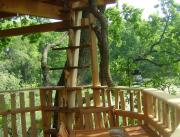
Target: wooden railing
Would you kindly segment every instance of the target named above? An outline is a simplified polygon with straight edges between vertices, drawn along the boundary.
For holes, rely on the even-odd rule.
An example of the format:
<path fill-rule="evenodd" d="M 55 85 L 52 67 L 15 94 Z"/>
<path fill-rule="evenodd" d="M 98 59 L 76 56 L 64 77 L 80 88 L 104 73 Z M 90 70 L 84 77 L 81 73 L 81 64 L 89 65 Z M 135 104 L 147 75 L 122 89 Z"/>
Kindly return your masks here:
<path fill-rule="evenodd" d="M 2 120 L 1 125 L 2 123 L 2 130 L 4 131 L 1 131 L 0 136 L 5 137 L 11 136 L 15 137 L 24 136 L 22 137 L 27 137 L 28 135 L 29 134 L 35 137 L 37 133 L 36 134 L 37 130 L 41 130 L 41 111 L 40 102 L 39 89 L 26 89 L 28 90 L 12 91 L 0 92 L 0 117 Z"/>
<path fill-rule="evenodd" d="M 106 90 L 112 90 L 110 91 L 114 94 L 113 105 L 115 106 L 115 110 L 116 126 L 128 126 L 141 125 L 144 123 L 144 119 L 143 102 L 143 98 L 142 89 L 133 88 L 121 87 L 116 87 L 114 88 L 109 88 Z"/>
<path fill-rule="evenodd" d="M 146 123 L 145 124 L 147 125 L 159 135 L 166 137 L 170 136 L 173 131 L 177 128 L 180 122 L 180 96 L 176 96 L 170 95 L 156 89 L 144 89 L 143 91 L 144 95 L 146 102 L 144 107 L 145 109 L 145 119 Z"/>
<path fill-rule="evenodd" d="M 39 136 L 39 132 L 44 131 L 43 133 L 45 137 L 49 136 L 50 133 L 55 131 L 52 127 L 53 120 L 53 115 L 56 114 L 58 115 L 57 120 L 59 126 L 61 122 L 67 123 L 65 117 L 67 113 L 74 113 L 74 123 L 71 125 L 76 129 L 92 129 L 116 127 L 121 127 L 141 125 L 146 126 L 159 136 L 169 137 L 173 131 L 175 134 L 179 130 L 178 126 L 180 121 L 180 96 L 175 96 L 169 95 L 155 89 L 149 89 L 131 88 L 119 86 L 119 87 L 110 88 L 104 87 L 73 87 L 69 88 L 65 87 L 47 87 L 36 89 L 29 89 L 17 91 L 0 92 L 0 121 L 2 118 L 2 128 L 0 128 L 0 132 L 2 129 L 2 136 L 0 133 L 0 136 L 7 137 L 11 134 L 15 137 L 27 137 L 29 133 L 33 137 Z M 67 95 L 68 91 L 72 92 L 76 92 L 76 108 L 68 108 Z M 93 91 L 100 92 L 100 105 L 95 107 Z M 59 94 L 59 99 L 58 106 L 54 106 L 55 94 L 57 91 Z"/>

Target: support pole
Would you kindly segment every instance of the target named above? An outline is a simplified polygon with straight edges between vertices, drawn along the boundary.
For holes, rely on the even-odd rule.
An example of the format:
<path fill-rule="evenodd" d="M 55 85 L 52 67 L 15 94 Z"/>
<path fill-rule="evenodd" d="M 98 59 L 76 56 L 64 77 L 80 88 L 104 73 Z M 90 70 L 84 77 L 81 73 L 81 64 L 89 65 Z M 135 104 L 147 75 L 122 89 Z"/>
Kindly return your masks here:
<path fill-rule="evenodd" d="M 99 77 L 98 61 L 97 52 L 97 42 L 96 35 L 92 28 L 91 29 L 91 25 L 89 29 L 90 33 L 90 42 L 89 40 L 91 47 L 91 59 L 92 75 L 92 81 L 93 87 L 95 87 L 100 86 Z M 96 106 L 100 106 L 100 94 L 99 90 L 95 89 L 94 90 L 93 94 L 94 98 L 94 105 Z M 90 13 L 89 18 L 90 23 L 92 26 L 94 22 L 95 24 L 95 19 L 93 15 L 91 14 Z"/>
<path fill-rule="evenodd" d="M 66 86 L 71 87 L 72 87 L 76 86 L 77 82 L 77 74 L 78 70 L 76 69 L 72 69 L 70 70 L 65 70 L 65 76 Z M 69 46 L 80 46 L 80 42 L 81 30 L 74 30 L 70 29 L 69 32 Z M 67 53 L 68 65 L 74 67 L 74 66 L 78 66 L 79 54 L 79 50 L 78 48 L 74 50 L 68 50 Z M 81 26 L 82 12 L 83 11 L 73 11 L 71 12 L 72 24 L 74 26 Z M 71 108 L 75 107 L 75 102 L 76 92 L 74 91 L 68 91 L 67 95 L 68 97 L 68 107 Z M 73 121 L 74 117 L 73 114 L 67 114 L 67 126 L 68 130 L 72 130 L 73 128 Z"/>

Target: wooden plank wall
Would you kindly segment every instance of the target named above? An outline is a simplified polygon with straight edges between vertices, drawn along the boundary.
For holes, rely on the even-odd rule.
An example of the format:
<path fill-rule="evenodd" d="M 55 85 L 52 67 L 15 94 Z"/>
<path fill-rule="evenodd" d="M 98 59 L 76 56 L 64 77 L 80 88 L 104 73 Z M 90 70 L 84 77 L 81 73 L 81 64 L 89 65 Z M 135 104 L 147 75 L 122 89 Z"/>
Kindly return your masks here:
<path fill-rule="evenodd" d="M 32 137 L 37 137 L 37 133 L 42 129 L 41 124 L 41 112 L 39 93 L 38 91 L 25 91 L 21 92 L 16 92 L 4 93 L 0 93 L 0 118 L 2 118 L 2 124 L 3 122 L 2 128 L 3 132 L 1 136 L 6 137 L 11 136 L 16 137 L 23 136 L 21 137 L 26 137 L 29 135 Z M 31 124 L 26 124 L 29 123 Z"/>

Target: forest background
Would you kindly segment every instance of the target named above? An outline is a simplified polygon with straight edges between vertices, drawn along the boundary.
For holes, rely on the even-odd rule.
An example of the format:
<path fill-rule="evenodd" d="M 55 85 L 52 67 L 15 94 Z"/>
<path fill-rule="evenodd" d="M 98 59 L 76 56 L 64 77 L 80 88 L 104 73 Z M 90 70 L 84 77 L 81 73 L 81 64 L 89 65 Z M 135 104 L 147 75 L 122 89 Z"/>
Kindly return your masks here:
<path fill-rule="evenodd" d="M 143 10 L 134 7 L 124 3 L 120 11 L 117 5 L 106 9 L 105 14 L 108 20 L 109 27 L 108 32 L 110 56 L 110 66 L 112 78 L 115 85 L 134 86 L 153 87 L 168 91 L 169 93 L 174 94 L 180 85 L 180 8 L 180 4 L 176 3 L 172 0 L 160 0 L 158 5 L 155 5 L 156 8 L 161 10 L 162 14 L 151 14 L 146 20 L 142 16 Z M 0 91 L 7 90 L 42 86 L 42 75 L 41 62 L 43 49 L 48 45 L 55 45 L 58 47 L 67 47 L 68 41 L 67 33 L 57 32 L 50 32 L 46 33 L 40 33 L 4 38 L 0 38 L 0 76 L 1 80 L 0 85 Z M 6 29 L 37 24 L 52 22 L 52 20 L 41 18 L 25 16 L 21 16 L 10 19 L 0 19 L 0 29 Z M 63 67 L 66 60 L 66 52 L 54 51 L 50 50 L 48 56 L 48 67 Z M 86 84 L 86 85 L 91 84 L 91 73 L 89 68 L 83 71 L 87 74 L 77 82 L 79 85 Z M 51 85 L 56 85 L 62 72 L 63 71 L 49 71 Z"/>

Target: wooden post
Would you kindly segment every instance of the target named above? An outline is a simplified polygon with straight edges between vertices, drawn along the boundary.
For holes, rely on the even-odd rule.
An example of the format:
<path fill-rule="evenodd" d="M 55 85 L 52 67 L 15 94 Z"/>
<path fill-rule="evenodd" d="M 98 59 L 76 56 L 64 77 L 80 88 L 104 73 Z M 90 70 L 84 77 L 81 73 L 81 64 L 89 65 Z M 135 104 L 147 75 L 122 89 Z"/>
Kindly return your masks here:
<path fill-rule="evenodd" d="M 36 137 L 37 135 L 36 127 L 35 116 L 35 112 L 33 111 L 30 112 L 31 126 L 31 135 L 32 137 Z M 29 103 L 31 108 L 33 108 L 35 105 L 34 92 L 30 92 L 29 94 L 29 97 L 30 101 L 29 99 L 30 102 Z"/>
<path fill-rule="evenodd" d="M 2 118 L 2 123 L 3 131 L 3 135 L 4 137 L 8 137 L 8 125 L 7 121 L 8 123 L 7 119 L 7 115 L 3 115 Z M 5 102 L 4 95 L 1 95 L 0 93 L 0 110 L 3 110 L 1 111 L 6 110 L 6 106 Z"/>
<path fill-rule="evenodd" d="M 164 101 L 163 104 L 163 125 L 166 127 L 168 127 L 167 116 L 167 105 Z"/>
<path fill-rule="evenodd" d="M 46 107 L 46 90 L 40 89 L 40 99 L 41 103 L 42 115 L 43 129 L 44 134 L 43 132 L 44 135 L 42 136 L 46 137 L 50 137 L 51 136 L 45 133 L 47 132 L 45 132 L 48 128 L 47 118 L 47 114 L 44 110 Z"/>
<path fill-rule="evenodd" d="M 27 137 L 27 134 L 26 129 L 27 131 L 26 126 L 26 119 L 25 112 L 22 112 L 21 115 L 21 119 L 22 133 L 23 137 Z M 24 93 L 20 93 L 20 108 L 24 109 L 25 107 L 25 102 Z"/>
<path fill-rule="evenodd" d="M 175 118 L 176 128 L 180 123 L 180 115 L 179 117 L 180 113 L 180 109 L 178 108 L 176 108 L 175 111 Z"/>
<path fill-rule="evenodd" d="M 115 109 L 119 109 L 119 99 L 120 101 L 119 96 L 119 89 L 117 90 L 115 90 Z"/>
<path fill-rule="evenodd" d="M 69 66 L 78 66 L 79 54 L 79 48 L 72 50 L 68 50 L 67 54 Z M 80 42 L 81 30 L 70 30 L 69 32 L 70 46 L 80 46 Z M 65 84 L 69 87 L 73 87 L 76 86 L 77 82 L 77 69 L 72 69 L 71 71 L 70 69 L 67 76 L 65 76 L 67 79 L 67 83 Z M 73 22 L 72 23 L 73 26 L 81 26 L 82 12 L 83 11 L 72 11 L 71 14 L 71 18 Z M 71 108 L 75 107 L 75 102 L 76 92 L 72 91 L 68 91 L 67 95 L 68 107 Z M 72 126 L 74 117 L 73 114 L 67 114 L 67 126 L 68 130 L 72 130 L 73 128 Z"/>
<path fill-rule="evenodd" d="M 99 78 L 98 60 L 97 55 L 97 42 L 96 35 L 92 28 L 91 27 L 90 25 L 89 29 L 90 37 L 89 41 L 90 39 L 89 43 L 91 46 L 91 61 L 92 77 L 92 81 L 93 87 L 99 86 L 100 85 Z M 94 102 L 95 106 L 100 106 L 100 91 L 98 89 L 94 89 L 93 95 L 94 99 Z M 89 16 L 89 21 L 92 26 L 93 24 L 94 22 L 95 24 L 95 19 L 93 15 L 91 13 Z"/>
<path fill-rule="evenodd" d="M 125 112 L 126 107 L 126 103 L 124 93 L 124 91 L 120 90 L 119 92 L 121 105 L 121 110 L 124 110 Z M 127 117 L 123 116 L 123 126 L 127 126 L 128 124 Z"/>
<path fill-rule="evenodd" d="M 16 114 L 11 114 L 11 124 L 13 133 L 13 137 L 18 137 L 17 130 L 16 118 Z M 16 109 L 16 94 L 11 94 L 11 107 L 12 111 L 14 109 Z"/>
<path fill-rule="evenodd" d="M 92 115 L 90 112 L 89 114 L 85 114 L 85 116 L 84 116 L 86 120 L 85 122 L 87 126 L 84 127 L 88 129 L 93 129 L 93 124 Z M 85 95 L 86 103 L 86 107 L 90 107 L 91 105 L 90 104 L 90 100 L 91 102 L 89 92 L 86 92 Z"/>
<path fill-rule="evenodd" d="M 76 116 L 75 121 L 76 119 L 75 124 L 76 124 L 75 127 L 76 125 L 75 129 L 82 129 L 83 125 L 83 115 L 81 114 L 76 113 L 76 114 L 75 118 Z M 77 106 L 78 108 L 82 108 L 83 107 L 83 103 L 82 92 L 81 91 L 77 91 Z"/>
<path fill-rule="evenodd" d="M 140 113 L 141 115 L 142 111 L 142 97 L 141 92 L 143 91 L 138 91 L 137 93 L 137 97 L 138 109 L 138 113 Z M 138 124 L 141 125 L 142 125 L 142 120 L 138 120 Z"/>
<path fill-rule="evenodd" d="M 147 125 L 148 121 L 147 123 L 148 117 L 148 107 L 149 109 L 148 101 L 148 97 L 147 93 L 143 93 L 144 101 L 144 117 L 145 115 L 144 125 L 148 126 Z"/>
<path fill-rule="evenodd" d="M 134 90 L 128 90 L 128 91 L 130 94 L 130 111 L 133 112 L 134 112 Z M 134 120 L 135 119 L 131 118 L 131 125 L 134 125 Z"/>

